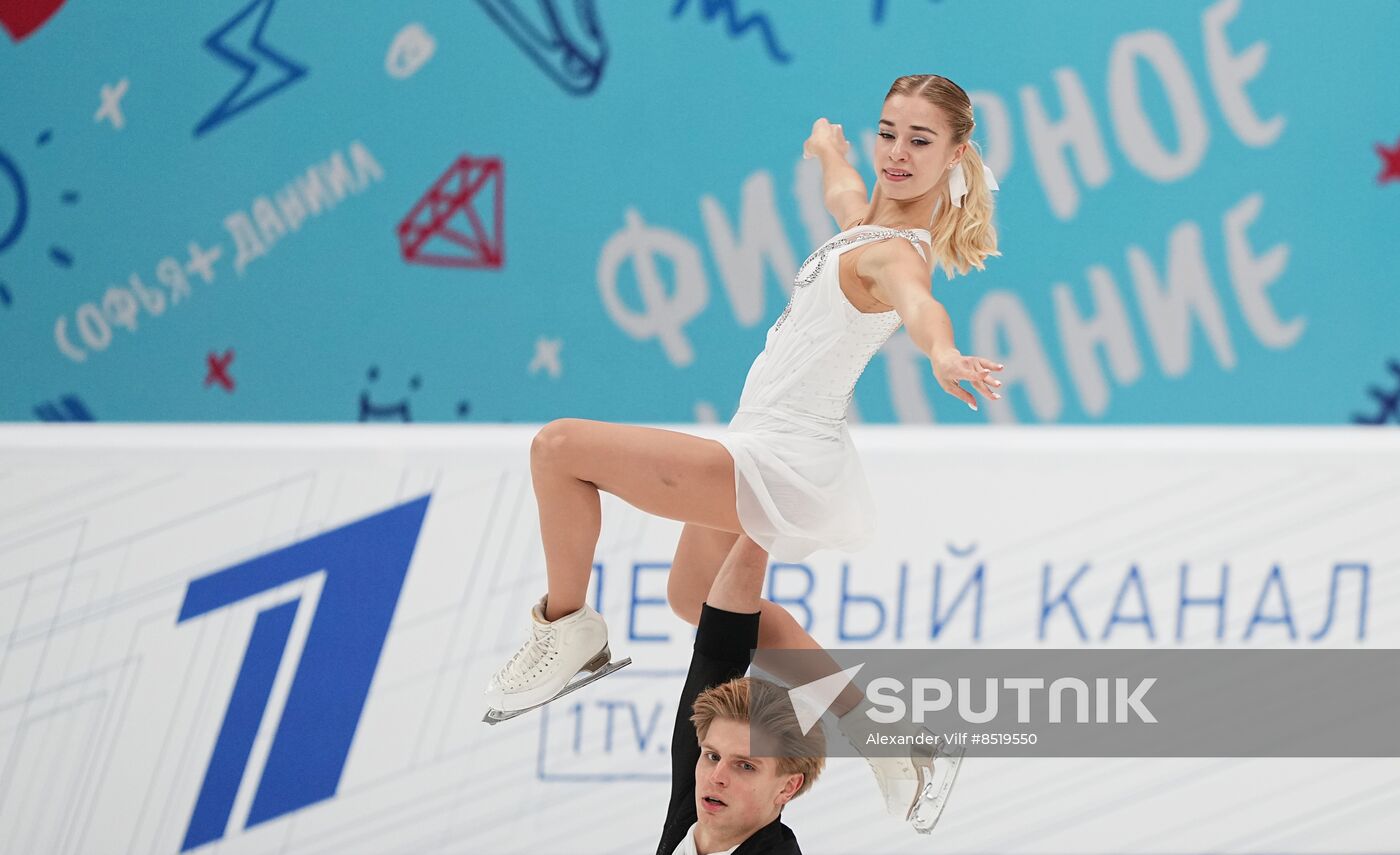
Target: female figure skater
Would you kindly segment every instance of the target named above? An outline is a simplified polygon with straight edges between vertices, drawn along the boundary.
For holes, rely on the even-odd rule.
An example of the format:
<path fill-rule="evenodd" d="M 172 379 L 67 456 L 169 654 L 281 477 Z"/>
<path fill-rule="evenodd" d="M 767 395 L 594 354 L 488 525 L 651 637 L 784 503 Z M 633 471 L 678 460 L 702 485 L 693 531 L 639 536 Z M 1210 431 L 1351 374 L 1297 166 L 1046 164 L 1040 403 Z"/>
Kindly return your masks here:
<path fill-rule="evenodd" d="M 679 615 L 695 625 L 717 571 L 743 534 L 778 561 L 799 561 L 818 548 L 859 549 L 872 539 L 874 506 L 845 422 L 855 383 L 872 356 L 901 325 L 929 360 L 939 387 L 976 410 L 976 400 L 963 381 L 987 399 L 998 399 L 997 363 L 958 352 L 947 310 L 929 292 L 933 264 L 941 265 L 948 276 L 978 268 L 996 251 L 991 178 L 970 138 L 974 125 L 970 99 L 960 86 L 935 74 L 897 78 L 883 102 L 875 151 L 876 184 L 870 197 L 859 174 L 847 163 L 841 127 L 819 118 L 804 146 L 804 155 L 821 159 L 826 207 L 843 229 L 801 265 L 790 302 L 770 330 L 744 384 L 739 409 L 718 441 L 659 429 L 575 419 L 554 420 L 539 431 L 531 446 L 531 469 L 547 568 L 548 592 L 533 608 L 531 637 L 490 679 L 487 698 L 497 711 L 523 710 L 554 699 L 580 671 L 594 672 L 609 661 L 606 626 L 584 600 L 601 523 L 599 491 L 606 491 L 649 513 L 684 522 L 668 583 L 668 600 Z M 789 649 L 820 647 L 784 608 L 765 599 L 761 609 L 759 646 Z"/>

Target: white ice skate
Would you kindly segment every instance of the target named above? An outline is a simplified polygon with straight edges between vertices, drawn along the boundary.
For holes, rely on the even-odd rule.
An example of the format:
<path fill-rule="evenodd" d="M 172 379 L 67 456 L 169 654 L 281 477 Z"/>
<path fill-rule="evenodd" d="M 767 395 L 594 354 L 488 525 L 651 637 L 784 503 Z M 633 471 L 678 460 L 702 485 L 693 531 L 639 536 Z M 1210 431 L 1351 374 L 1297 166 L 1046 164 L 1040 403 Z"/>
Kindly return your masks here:
<path fill-rule="evenodd" d="M 941 816 L 965 755 L 966 746 L 949 744 L 941 736 L 937 736 L 937 750 L 930 762 L 930 768 L 919 767 L 921 785 L 918 796 L 906 819 L 919 833 L 930 834 Z"/>
<path fill-rule="evenodd" d="M 545 597 L 532 608 L 532 635 L 491 678 L 486 691 L 489 707 L 483 721 L 493 725 L 539 707 L 630 664 L 630 658 L 611 662 L 606 626 L 601 615 L 586 604 L 580 610 L 551 622 L 544 619 Z"/>
<path fill-rule="evenodd" d="M 859 707 L 838 718 L 839 728 L 868 762 L 875 776 L 885 802 L 887 813 L 909 823 L 921 834 L 931 833 L 943 811 L 965 753 L 965 747 L 947 745 L 941 736 L 935 736 L 922 727 L 908 726 L 909 734 L 925 734 L 926 743 L 909 745 L 909 753 L 899 756 L 869 756 L 865 752 L 871 732 L 888 732 L 888 728 L 875 728 Z"/>

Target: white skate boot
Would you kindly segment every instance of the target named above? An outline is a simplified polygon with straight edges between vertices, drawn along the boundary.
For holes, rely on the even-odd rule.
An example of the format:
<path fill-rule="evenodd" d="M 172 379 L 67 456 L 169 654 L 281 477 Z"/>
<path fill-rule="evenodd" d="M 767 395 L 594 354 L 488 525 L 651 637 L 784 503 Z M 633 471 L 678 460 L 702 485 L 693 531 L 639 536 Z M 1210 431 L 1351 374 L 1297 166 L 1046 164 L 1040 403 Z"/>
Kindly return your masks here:
<path fill-rule="evenodd" d="M 922 785 L 916 802 L 908 817 L 910 823 L 919 833 L 930 834 L 942 814 L 966 753 L 966 745 L 951 745 L 940 736 L 936 736 L 936 750 L 930 762 L 932 766 L 926 770 L 920 768 Z"/>
<path fill-rule="evenodd" d="M 611 663 L 606 626 L 600 614 L 586 604 L 580 610 L 551 622 L 544 619 L 545 597 L 532 608 L 532 635 L 490 679 L 486 692 L 489 708 L 483 720 L 490 724 L 499 723 L 545 704 L 630 664 L 630 658 Z"/>
<path fill-rule="evenodd" d="M 868 702 L 863 703 L 838 719 L 840 729 L 867 761 L 875 775 L 889 814 L 910 823 L 919 833 L 930 834 L 942 814 L 965 753 L 965 747 L 948 745 L 941 736 L 936 736 L 924 728 L 912 725 L 901 728 L 910 736 L 922 734 L 925 741 L 909 745 L 907 754 L 896 756 L 872 756 L 866 753 L 870 733 L 889 734 L 892 726 L 875 727 L 870 719 L 863 714 Z"/>

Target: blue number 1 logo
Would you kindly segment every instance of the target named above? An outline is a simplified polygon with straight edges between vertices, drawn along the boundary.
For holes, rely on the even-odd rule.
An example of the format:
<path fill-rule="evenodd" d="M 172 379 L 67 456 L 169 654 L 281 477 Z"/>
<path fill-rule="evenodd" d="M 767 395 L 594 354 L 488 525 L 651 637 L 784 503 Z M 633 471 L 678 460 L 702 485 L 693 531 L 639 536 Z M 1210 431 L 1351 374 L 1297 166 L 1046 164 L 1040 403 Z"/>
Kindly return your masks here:
<path fill-rule="evenodd" d="M 326 572 L 321 594 L 247 818 L 248 828 L 333 796 L 337 788 L 419 534 L 430 496 L 426 496 L 189 582 L 177 622 L 189 620 L 321 571 Z M 291 630 L 299 599 L 267 608 L 258 613 L 181 850 L 185 851 L 223 837 Z"/>

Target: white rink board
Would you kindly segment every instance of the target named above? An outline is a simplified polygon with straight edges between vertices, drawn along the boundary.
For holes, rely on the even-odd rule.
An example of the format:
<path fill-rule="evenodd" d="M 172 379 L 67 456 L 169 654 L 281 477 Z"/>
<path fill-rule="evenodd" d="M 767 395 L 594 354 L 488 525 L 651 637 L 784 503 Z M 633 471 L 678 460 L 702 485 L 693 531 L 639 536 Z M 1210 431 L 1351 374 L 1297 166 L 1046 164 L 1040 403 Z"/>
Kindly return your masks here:
<path fill-rule="evenodd" d="M 600 607 L 611 626 L 614 654 L 632 656 L 634 665 L 542 713 L 488 728 L 479 693 L 489 674 L 522 640 L 545 580 L 527 461 L 534 427 L 69 425 L 0 427 L 0 852 L 181 852 L 260 613 L 286 617 L 245 761 L 237 762 L 227 822 L 199 850 L 226 853 L 623 853 L 654 851 L 665 806 L 669 728 L 691 634 L 664 604 L 665 574 L 681 524 L 649 517 L 605 494 Z M 1356 429 L 967 429 L 858 426 L 852 429 L 883 517 L 875 544 L 859 554 L 817 553 L 801 567 L 775 568 L 769 578 L 823 644 L 865 647 L 1400 647 L 1400 432 Z M 1002 853 L 1394 852 L 1400 837 L 1400 764 L 1394 759 L 970 759 L 935 836 L 923 839 L 885 816 L 863 761 L 839 760 L 785 815 L 808 853 Z M 292 674 L 311 670 L 312 649 L 337 608 L 346 651 L 361 643 L 372 604 L 336 601 L 337 569 L 251 582 L 247 595 L 178 622 L 191 582 L 236 565 L 263 567 L 262 557 L 427 496 L 426 516 L 405 528 L 412 550 L 387 630 L 345 659 L 369 664 L 372 681 L 329 795 L 255 824 L 247 821 L 272 754 L 301 757 L 303 741 L 274 742 L 292 695 L 317 698 L 342 675 L 333 656 L 298 690 Z M 1091 566 L 1069 594 L 1088 640 L 1062 605 L 1040 626 L 1047 564 L 1051 601 L 1083 564 Z M 1152 630 L 1136 608 L 1113 609 L 1129 567 L 1138 567 Z M 983 578 L 980 628 L 969 595 L 950 616 L 947 606 L 979 565 Z M 1180 606 L 1181 565 L 1189 564 L 1188 598 L 1217 597 L 1227 563 L 1225 606 Z M 326 561 L 378 561 L 381 534 Z M 932 616 L 934 565 L 943 566 L 942 615 Z M 1342 570 L 1332 624 L 1324 634 L 1335 566 Z M 841 621 L 843 572 L 851 595 Z"/>

